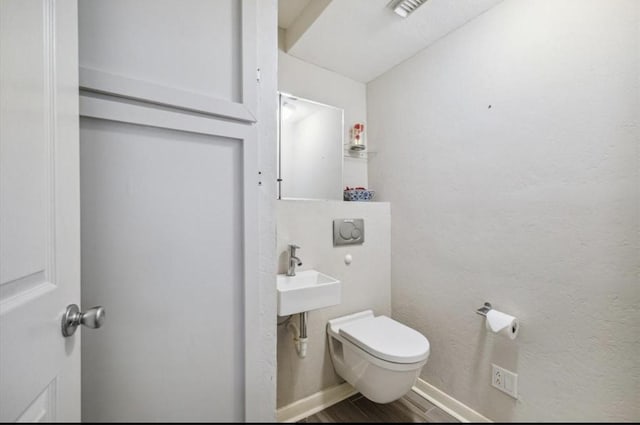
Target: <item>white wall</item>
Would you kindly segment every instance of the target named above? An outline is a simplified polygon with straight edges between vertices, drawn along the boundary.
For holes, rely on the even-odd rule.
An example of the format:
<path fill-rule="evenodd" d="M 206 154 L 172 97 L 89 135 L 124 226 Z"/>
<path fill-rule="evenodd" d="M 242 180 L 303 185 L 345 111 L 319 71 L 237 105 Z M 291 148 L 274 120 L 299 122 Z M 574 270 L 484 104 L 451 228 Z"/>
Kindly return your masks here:
<path fill-rule="evenodd" d="M 506 0 L 367 85 L 369 140 L 378 153 L 370 162 L 370 180 L 379 198 L 392 203 L 392 315 L 428 336 L 432 353 L 421 378 L 496 421 L 599 421 L 640 420 L 640 392 L 639 175 L 639 2 L 632 0 L 562 0 L 530 1 Z M 486 332 L 482 317 L 474 313 L 486 300 L 521 319 L 521 335 L 513 342 Z M 517 401 L 489 386 L 491 362 L 518 373 L 520 396 Z"/>
<path fill-rule="evenodd" d="M 366 123 L 366 85 L 362 83 L 296 58 L 279 49 L 278 54 L 278 89 L 283 92 L 304 98 L 344 109 L 344 143 L 348 144 L 350 140 L 350 127 L 357 122 Z M 353 157 L 348 154 L 344 161 L 343 185 L 368 187 L 367 162 L 364 158 Z"/>
<path fill-rule="evenodd" d="M 260 189 L 258 202 L 259 214 L 259 249 L 260 253 L 259 266 L 260 271 L 259 278 L 261 353 L 260 375 L 256 377 L 256 381 L 254 389 L 259 396 L 258 418 L 247 418 L 247 421 L 275 422 L 276 390 L 276 315 L 275 278 L 277 261 L 275 248 L 276 240 L 276 196 L 277 110 L 278 106 L 277 87 L 277 58 L 276 54 L 277 38 L 277 0 L 261 0 L 257 3 L 258 65 L 261 70 L 261 79 L 259 87 L 259 97 L 257 130 L 258 134 L 258 166 L 261 174 L 259 179 Z"/>
<path fill-rule="evenodd" d="M 282 407 L 322 390 L 344 382 L 334 371 L 328 349 L 325 327 L 329 319 L 371 308 L 377 314 L 390 315 L 390 205 L 386 203 L 327 201 L 277 201 L 277 252 L 279 256 L 279 274 L 287 271 L 288 244 L 294 243 L 302 247 L 296 252 L 303 263 L 297 270 L 316 269 L 342 281 L 342 301 L 339 305 L 311 311 L 308 315 L 308 352 L 306 358 L 300 359 L 295 350 L 291 335 L 287 333 L 285 326 L 278 326 L 278 373 L 277 406 Z M 365 223 L 365 244 L 333 247 L 333 220 L 337 218 L 363 218 Z M 345 265 L 344 258 L 348 252 L 353 256 L 353 263 Z M 291 319 L 298 323 L 298 314 Z"/>

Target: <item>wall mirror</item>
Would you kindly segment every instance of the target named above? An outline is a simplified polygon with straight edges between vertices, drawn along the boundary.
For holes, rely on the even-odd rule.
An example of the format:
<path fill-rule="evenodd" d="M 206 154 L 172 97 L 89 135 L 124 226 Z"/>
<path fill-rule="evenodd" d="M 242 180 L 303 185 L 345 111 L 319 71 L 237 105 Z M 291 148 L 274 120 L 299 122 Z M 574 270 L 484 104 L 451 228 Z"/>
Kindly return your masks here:
<path fill-rule="evenodd" d="M 278 189 L 278 199 L 301 199 L 342 200 L 343 196 L 342 186 L 343 168 L 343 109 L 280 92 L 279 97 Z"/>

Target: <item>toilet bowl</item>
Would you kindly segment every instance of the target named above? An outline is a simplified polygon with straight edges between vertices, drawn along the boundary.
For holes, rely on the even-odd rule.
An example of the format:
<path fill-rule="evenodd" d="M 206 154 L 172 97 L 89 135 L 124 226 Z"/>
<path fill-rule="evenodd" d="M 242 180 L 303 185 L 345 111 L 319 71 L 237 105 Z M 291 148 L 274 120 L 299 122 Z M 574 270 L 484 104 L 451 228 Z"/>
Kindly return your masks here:
<path fill-rule="evenodd" d="M 426 364 L 430 351 L 429 340 L 417 331 L 386 316 L 375 316 L 371 310 L 361 312 L 329 320 L 327 328 L 331 358 L 336 372 L 368 399 L 378 403 L 389 403 L 401 397 L 411 389 L 422 368 Z"/>

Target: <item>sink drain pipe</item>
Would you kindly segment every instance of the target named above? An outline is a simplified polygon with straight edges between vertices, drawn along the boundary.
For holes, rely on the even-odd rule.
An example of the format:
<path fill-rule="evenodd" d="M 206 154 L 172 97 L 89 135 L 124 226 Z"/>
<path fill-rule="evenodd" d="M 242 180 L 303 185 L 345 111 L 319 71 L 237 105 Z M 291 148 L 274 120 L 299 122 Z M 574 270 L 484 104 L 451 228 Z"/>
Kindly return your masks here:
<path fill-rule="evenodd" d="M 290 322 L 287 326 L 288 330 L 293 334 L 293 339 L 295 343 L 295 347 L 298 355 L 301 358 L 305 358 L 307 351 L 307 343 L 308 339 L 307 334 L 307 326 L 308 312 L 304 311 L 306 312 L 299 313 L 299 320 L 300 324 L 299 326 L 295 324 Z"/>

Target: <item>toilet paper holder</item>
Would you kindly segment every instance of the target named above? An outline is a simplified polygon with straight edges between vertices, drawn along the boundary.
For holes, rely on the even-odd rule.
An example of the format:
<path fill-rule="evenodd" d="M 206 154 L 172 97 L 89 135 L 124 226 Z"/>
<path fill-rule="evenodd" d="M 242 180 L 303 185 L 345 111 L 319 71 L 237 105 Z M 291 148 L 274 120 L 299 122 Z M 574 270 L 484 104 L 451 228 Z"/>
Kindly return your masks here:
<path fill-rule="evenodd" d="M 478 314 L 486 317 L 487 313 L 492 309 L 492 307 L 491 303 L 487 302 L 485 302 L 483 307 L 480 308 L 476 310 L 477 315 Z"/>

